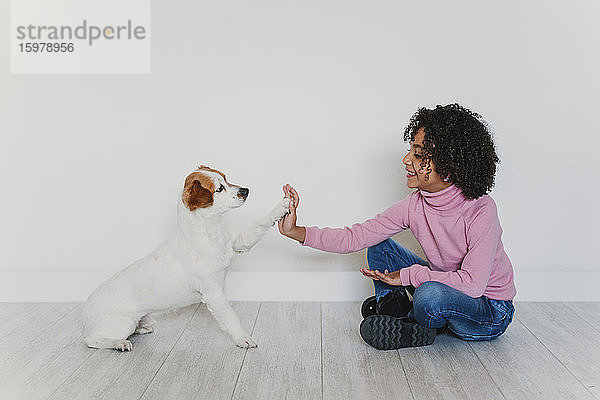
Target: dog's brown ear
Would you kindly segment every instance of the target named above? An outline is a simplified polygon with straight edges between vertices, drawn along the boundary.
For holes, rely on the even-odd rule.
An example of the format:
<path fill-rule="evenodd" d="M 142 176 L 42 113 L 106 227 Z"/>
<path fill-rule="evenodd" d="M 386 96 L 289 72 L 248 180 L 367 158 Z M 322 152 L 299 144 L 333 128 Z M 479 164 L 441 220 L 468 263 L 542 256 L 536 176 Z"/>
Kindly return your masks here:
<path fill-rule="evenodd" d="M 205 208 L 211 206 L 213 203 L 213 192 L 208 188 L 203 186 L 203 180 L 206 186 L 210 186 L 212 189 L 212 182 L 206 179 L 194 179 L 190 183 L 186 182 L 182 198 L 183 201 L 190 211 L 194 211 L 198 208 Z"/>

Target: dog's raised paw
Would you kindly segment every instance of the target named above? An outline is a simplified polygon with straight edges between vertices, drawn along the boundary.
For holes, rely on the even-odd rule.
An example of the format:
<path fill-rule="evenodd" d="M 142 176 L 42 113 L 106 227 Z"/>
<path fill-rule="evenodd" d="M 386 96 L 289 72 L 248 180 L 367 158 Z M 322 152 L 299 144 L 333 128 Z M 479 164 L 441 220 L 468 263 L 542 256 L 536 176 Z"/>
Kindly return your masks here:
<path fill-rule="evenodd" d="M 285 215 L 289 213 L 290 209 L 290 199 L 288 198 L 283 198 L 279 203 L 274 209 L 271 214 L 271 215 L 275 221 L 277 221 L 284 217 Z"/>
<path fill-rule="evenodd" d="M 258 347 L 257 343 L 249 336 L 245 336 L 235 341 L 237 346 L 243 348 L 254 348 Z"/>

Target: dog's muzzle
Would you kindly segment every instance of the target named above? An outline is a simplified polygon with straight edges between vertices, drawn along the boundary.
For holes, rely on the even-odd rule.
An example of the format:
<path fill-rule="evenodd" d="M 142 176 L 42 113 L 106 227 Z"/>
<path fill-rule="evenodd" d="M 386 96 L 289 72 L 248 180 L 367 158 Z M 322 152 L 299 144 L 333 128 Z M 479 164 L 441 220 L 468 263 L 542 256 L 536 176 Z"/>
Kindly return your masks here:
<path fill-rule="evenodd" d="M 238 197 L 242 198 L 244 201 L 248 197 L 249 191 L 249 189 L 247 188 L 241 188 L 239 189 L 238 190 Z"/>

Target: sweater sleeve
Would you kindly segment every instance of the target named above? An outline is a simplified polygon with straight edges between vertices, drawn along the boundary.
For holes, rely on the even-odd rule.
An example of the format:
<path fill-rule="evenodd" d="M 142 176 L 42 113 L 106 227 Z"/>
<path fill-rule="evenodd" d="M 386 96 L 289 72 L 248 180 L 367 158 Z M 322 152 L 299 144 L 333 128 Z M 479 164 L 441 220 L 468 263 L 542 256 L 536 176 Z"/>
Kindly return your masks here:
<path fill-rule="evenodd" d="M 302 245 L 325 251 L 339 253 L 349 253 L 358 251 L 381 242 L 386 239 L 401 231 L 409 228 L 409 207 L 411 195 L 393 205 L 381 213 L 370 219 L 362 223 L 356 223 L 350 227 L 346 226 L 343 228 L 319 228 L 314 226 L 306 227 L 306 235 L 304 243 Z"/>
<path fill-rule="evenodd" d="M 428 267 L 420 265 L 414 265 L 400 270 L 400 278 L 403 286 L 412 285 L 416 287 L 427 281 L 435 281 L 443 283 L 460 291 L 476 299 L 483 295 L 487 287 L 502 232 L 497 214 L 496 204 L 492 201 L 485 204 L 476 214 L 472 220 L 467 226 L 467 240 L 468 250 L 458 270 L 454 271 L 432 271 Z"/>

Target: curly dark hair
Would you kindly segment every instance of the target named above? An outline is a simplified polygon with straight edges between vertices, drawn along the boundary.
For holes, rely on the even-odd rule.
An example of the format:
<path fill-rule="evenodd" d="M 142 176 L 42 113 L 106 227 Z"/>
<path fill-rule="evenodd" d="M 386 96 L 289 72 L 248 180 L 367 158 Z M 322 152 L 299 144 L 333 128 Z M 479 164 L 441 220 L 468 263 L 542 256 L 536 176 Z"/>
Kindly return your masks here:
<path fill-rule="evenodd" d="M 404 142 L 412 141 L 418 130 L 423 126 L 425 133 L 423 144 L 423 157 L 420 167 L 427 169 L 426 180 L 431 172 L 431 160 L 435 165 L 436 171 L 443 177 L 448 177 L 450 182 L 462 189 L 464 195 L 468 198 L 475 199 L 486 194 L 494 185 L 496 166 L 499 161 L 491 134 L 486 122 L 477 114 L 457 104 L 450 104 L 445 106 L 437 105 L 435 109 L 420 108 L 411 118 L 409 123 L 404 132 Z"/>

